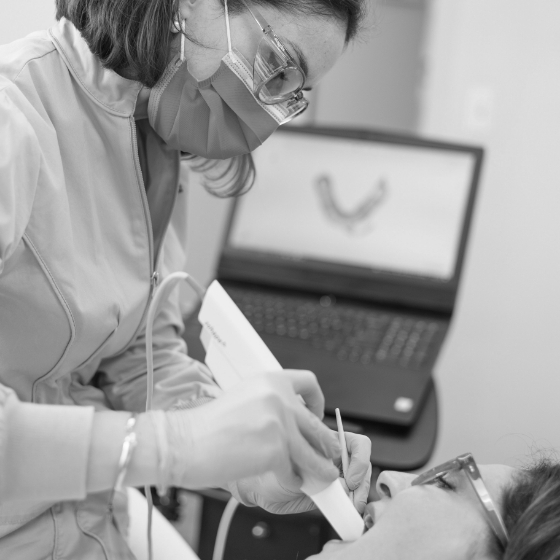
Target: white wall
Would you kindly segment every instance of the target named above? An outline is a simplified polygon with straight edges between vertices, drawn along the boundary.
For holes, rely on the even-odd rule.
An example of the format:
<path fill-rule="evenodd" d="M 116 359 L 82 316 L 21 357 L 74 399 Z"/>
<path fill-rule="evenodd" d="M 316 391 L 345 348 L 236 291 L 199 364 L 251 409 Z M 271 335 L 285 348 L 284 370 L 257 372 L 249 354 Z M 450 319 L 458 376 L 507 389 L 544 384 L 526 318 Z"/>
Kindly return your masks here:
<path fill-rule="evenodd" d="M 315 124 L 324 125 L 386 128 L 412 133 L 418 125 L 419 86 L 423 67 L 421 47 L 424 36 L 426 5 L 425 0 L 369 0 L 369 15 L 366 29 L 348 49 L 334 68 L 322 81 L 311 103 L 309 111 L 315 117 Z"/>
<path fill-rule="evenodd" d="M 436 375 L 440 392 L 441 432 L 434 462 L 469 449 L 482 461 L 515 463 L 527 457 L 535 447 L 560 447 L 560 32 L 560 2 L 550 0 L 433 0 L 426 56 L 427 69 L 420 130 L 424 134 L 484 144 L 487 154 L 466 270 L 454 326 Z"/>
<path fill-rule="evenodd" d="M 8 43 L 20 38 L 34 31 L 45 29 L 49 28 L 55 21 L 55 5 L 54 0 L 19 0 L 15 1 L 7 0 L 3 0 L 0 6 L 0 44 Z"/>

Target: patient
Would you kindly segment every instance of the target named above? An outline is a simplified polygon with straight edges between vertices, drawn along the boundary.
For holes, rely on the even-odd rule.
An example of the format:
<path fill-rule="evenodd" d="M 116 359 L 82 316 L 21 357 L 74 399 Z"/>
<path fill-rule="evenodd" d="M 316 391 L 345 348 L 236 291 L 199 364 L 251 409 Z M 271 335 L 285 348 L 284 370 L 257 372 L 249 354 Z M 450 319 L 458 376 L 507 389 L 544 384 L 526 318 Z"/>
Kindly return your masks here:
<path fill-rule="evenodd" d="M 354 543 L 330 542 L 321 553 L 308 559 L 317 560 L 560 560 L 560 465 L 544 459 L 528 469 L 521 470 L 502 465 L 477 465 L 469 453 L 418 476 L 388 471 L 380 473 L 376 487 L 381 499 L 368 504 L 364 518 L 370 530 Z"/>

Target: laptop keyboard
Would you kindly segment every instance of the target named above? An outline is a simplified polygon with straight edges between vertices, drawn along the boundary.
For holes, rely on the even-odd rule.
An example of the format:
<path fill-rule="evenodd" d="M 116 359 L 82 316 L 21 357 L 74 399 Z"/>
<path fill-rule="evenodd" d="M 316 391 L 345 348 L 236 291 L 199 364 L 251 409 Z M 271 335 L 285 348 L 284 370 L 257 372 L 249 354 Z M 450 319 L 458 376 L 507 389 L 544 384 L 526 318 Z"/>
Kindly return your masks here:
<path fill-rule="evenodd" d="M 295 296 L 275 295 L 262 291 L 228 286 L 227 291 L 257 332 L 300 340 L 316 348 L 325 350 L 342 362 L 348 361 L 365 365 L 377 363 L 392 364 L 415 369 L 421 367 L 430 359 L 435 341 L 441 339 L 443 324 L 439 321 L 420 319 L 410 315 L 392 313 L 381 310 L 369 310 L 335 302 L 327 295 L 320 299 Z"/>

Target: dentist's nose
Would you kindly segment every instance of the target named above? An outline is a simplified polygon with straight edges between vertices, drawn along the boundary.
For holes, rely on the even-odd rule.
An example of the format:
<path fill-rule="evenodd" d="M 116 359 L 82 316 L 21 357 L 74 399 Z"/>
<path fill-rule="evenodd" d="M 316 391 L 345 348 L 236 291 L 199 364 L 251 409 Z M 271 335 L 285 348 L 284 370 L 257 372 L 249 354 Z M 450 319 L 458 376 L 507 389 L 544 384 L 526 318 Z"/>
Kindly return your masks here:
<path fill-rule="evenodd" d="M 411 474 L 393 471 L 382 471 L 379 476 L 376 483 L 376 489 L 381 499 L 395 497 L 398 493 L 411 486 L 411 482 L 417 476 Z"/>

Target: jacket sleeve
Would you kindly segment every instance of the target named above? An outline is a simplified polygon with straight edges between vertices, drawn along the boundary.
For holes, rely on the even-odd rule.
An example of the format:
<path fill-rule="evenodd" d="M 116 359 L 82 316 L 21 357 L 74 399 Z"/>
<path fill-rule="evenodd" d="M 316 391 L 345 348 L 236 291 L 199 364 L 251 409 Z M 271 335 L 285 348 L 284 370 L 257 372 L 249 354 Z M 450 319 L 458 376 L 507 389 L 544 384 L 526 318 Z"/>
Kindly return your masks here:
<path fill-rule="evenodd" d="M 12 389 L 0 383 L 0 505 L 13 500 L 35 502 L 80 499 L 86 495 L 87 464 L 93 413 L 93 408 L 70 406 L 41 405 L 21 402 Z M 37 136 L 25 115 L 27 101 L 18 91 L 0 78 L 0 276 L 6 263 L 20 242 L 29 220 L 35 196 L 42 159 L 42 154 Z"/>
<path fill-rule="evenodd" d="M 162 302 L 153 326 L 154 395 L 153 408 L 165 410 L 172 408 L 189 408 L 197 406 L 217 397 L 222 391 L 215 383 L 207 366 L 188 356 L 185 342 L 180 336 L 184 329 L 180 304 L 181 292 L 178 286 L 167 300 Z M 135 341 L 123 354 L 102 361 L 99 368 L 99 384 L 115 410 L 145 411 L 147 372 L 144 328 Z M 162 271 L 164 275 L 185 268 L 185 250 L 181 239 L 186 238 L 181 222 L 184 218 L 184 209 L 179 201 L 165 238 L 162 262 Z"/>
<path fill-rule="evenodd" d="M 40 502 L 83 499 L 86 495 L 87 469 L 88 457 L 94 411 L 93 407 L 44 405 L 20 402 L 12 389 L 0 384 L 0 504 L 11 500 Z"/>
<path fill-rule="evenodd" d="M 178 306 L 173 300 L 164 303 L 154 322 L 153 336 L 154 387 L 153 408 L 166 410 L 178 407 L 184 408 L 197 406 L 218 396 L 221 391 L 213 380 L 210 372 L 205 365 L 189 357 L 186 351 L 186 345 L 180 336 L 183 327 Z M 132 345 L 122 355 L 103 360 L 100 365 L 99 385 L 115 410 L 145 411 L 147 372 L 145 344 L 145 333 L 144 329 Z"/>
<path fill-rule="evenodd" d="M 0 79 L 0 275 L 2 272 L 6 261 L 12 254 L 22 237 L 30 217 L 41 164 L 41 153 L 39 142 L 33 129 L 21 109 L 19 101 L 25 103 L 20 99 L 11 97 L 8 93 L 9 86 L 3 86 Z"/>

